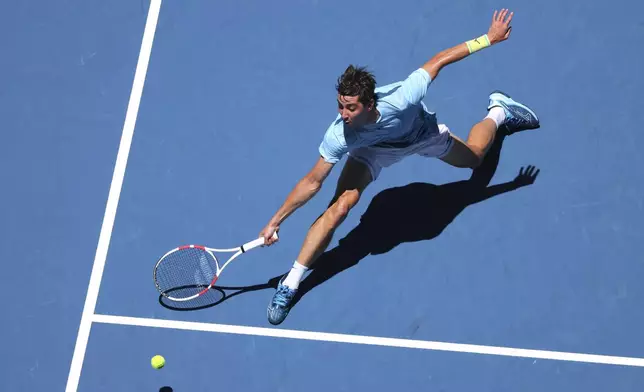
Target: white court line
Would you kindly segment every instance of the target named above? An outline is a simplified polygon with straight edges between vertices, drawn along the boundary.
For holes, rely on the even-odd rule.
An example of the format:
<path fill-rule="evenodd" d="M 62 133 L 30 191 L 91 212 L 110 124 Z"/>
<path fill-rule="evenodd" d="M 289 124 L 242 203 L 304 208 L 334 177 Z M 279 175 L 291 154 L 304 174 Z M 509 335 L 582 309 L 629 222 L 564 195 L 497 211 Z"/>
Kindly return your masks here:
<path fill-rule="evenodd" d="M 601 364 L 644 367 L 644 358 L 623 357 L 551 351 L 523 349 L 515 348 L 453 343 L 354 335 L 293 330 L 229 325 L 179 321 L 94 314 L 93 322 L 99 323 L 196 331 L 225 333 L 234 334 L 319 341 L 382 346 L 415 349 L 445 351 L 478 354 L 504 356 Z"/>
<path fill-rule="evenodd" d="M 83 311 L 67 382 L 66 392 L 73 392 L 77 390 L 91 327 L 92 317 L 95 311 L 99 289 L 103 273 L 121 191 L 132 140 L 148 66 L 162 0 L 151 0 L 133 83 L 115 166 L 96 252 Z"/>

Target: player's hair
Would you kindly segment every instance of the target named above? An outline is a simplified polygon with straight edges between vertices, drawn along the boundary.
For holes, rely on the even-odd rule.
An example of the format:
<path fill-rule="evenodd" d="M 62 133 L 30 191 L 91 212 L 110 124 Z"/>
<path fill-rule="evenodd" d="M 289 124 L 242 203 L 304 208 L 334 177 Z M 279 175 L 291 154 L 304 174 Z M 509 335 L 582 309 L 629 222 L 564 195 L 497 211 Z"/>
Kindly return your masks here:
<path fill-rule="evenodd" d="M 363 105 L 367 105 L 372 99 L 375 103 L 377 99 L 375 93 L 376 81 L 374 75 L 364 67 L 349 65 L 342 75 L 337 79 L 336 90 L 340 95 L 349 96 L 359 96 L 359 100 Z"/>

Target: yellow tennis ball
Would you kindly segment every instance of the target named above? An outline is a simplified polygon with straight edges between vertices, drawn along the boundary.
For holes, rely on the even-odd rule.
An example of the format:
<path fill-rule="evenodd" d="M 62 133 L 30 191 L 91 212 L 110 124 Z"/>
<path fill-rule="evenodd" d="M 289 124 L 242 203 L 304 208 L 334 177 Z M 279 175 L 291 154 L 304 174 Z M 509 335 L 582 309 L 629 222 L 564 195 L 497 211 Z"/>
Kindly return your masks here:
<path fill-rule="evenodd" d="M 151 360 L 151 364 L 153 368 L 158 369 L 162 368 L 165 364 L 165 360 L 163 356 L 159 355 L 155 355 Z"/>

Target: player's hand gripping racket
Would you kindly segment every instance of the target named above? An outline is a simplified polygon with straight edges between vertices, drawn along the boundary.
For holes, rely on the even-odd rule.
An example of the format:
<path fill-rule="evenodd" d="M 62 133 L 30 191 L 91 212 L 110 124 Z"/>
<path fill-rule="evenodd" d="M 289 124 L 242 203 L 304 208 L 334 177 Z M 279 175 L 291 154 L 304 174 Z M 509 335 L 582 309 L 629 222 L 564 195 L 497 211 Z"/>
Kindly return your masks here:
<path fill-rule="evenodd" d="M 174 301 L 186 301 L 195 299 L 207 293 L 214 285 L 227 265 L 243 253 L 266 243 L 263 236 L 239 246 L 227 249 L 210 248 L 198 245 L 184 245 L 169 251 L 158 260 L 154 268 L 154 280 L 157 290 L 165 297 Z M 221 267 L 214 252 L 227 253 L 233 253 Z M 277 240 L 277 233 L 274 233 L 273 238 Z"/>

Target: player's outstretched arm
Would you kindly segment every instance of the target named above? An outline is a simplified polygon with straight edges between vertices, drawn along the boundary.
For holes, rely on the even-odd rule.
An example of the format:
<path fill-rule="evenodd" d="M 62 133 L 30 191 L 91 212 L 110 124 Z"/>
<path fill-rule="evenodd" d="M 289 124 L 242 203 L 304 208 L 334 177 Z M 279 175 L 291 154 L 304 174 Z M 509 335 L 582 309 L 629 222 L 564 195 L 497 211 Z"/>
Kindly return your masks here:
<path fill-rule="evenodd" d="M 276 240 L 272 238 L 273 234 L 279 230 L 280 224 L 296 210 L 310 200 L 321 189 L 322 184 L 329 174 L 334 165 L 325 161 L 321 156 L 314 166 L 296 185 L 289 194 L 285 202 L 279 209 L 260 233 L 260 237 L 264 237 L 267 245 L 273 244 Z"/>
<path fill-rule="evenodd" d="M 510 23 L 514 14 L 507 9 L 503 9 L 500 11 L 495 11 L 492 19 L 492 23 L 487 33 L 479 37 L 442 51 L 437 54 L 422 66 L 429 74 L 432 80 L 434 80 L 442 68 L 448 65 L 461 60 L 466 57 L 475 52 L 508 39 L 511 32 L 511 28 Z"/>

